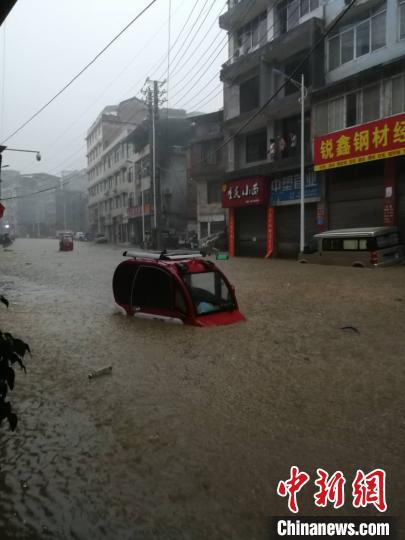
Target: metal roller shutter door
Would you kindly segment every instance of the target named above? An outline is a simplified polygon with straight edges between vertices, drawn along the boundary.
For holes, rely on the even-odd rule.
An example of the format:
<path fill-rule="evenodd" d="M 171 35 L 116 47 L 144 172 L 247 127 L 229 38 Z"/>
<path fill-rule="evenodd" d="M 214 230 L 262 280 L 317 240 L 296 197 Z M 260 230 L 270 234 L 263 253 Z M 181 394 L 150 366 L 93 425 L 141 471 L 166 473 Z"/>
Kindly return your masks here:
<path fill-rule="evenodd" d="M 384 168 L 384 161 L 377 161 L 370 164 L 358 165 L 331 171 L 327 178 L 327 188 L 329 207 L 328 229 L 374 226 L 383 226 Z"/>
<path fill-rule="evenodd" d="M 266 251 L 267 219 L 267 208 L 264 206 L 255 206 L 251 207 L 235 208 L 235 255 L 240 256 L 245 256 L 264 257 Z"/>
<path fill-rule="evenodd" d="M 277 254 L 281 256 L 295 256 L 299 253 L 300 233 L 300 205 L 286 205 L 276 207 L 275 218 L 276 240 L 276 246 Z M 307 243 L 316 232 L 316 204 L 311 203 L 305 204 L 305 239 Z"/>

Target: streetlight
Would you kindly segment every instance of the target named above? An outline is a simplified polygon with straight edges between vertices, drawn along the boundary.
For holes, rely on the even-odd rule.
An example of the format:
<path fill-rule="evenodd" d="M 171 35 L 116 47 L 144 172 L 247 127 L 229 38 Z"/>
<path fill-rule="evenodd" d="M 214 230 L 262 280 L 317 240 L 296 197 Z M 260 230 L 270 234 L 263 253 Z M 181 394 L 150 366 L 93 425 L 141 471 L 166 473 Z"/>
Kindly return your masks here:
<path fill-rule="evenodd" d="M 281 71 L 277 69 L 273 68 L 273 71 L 282 76 L 301 90 L 301 95 L 299 99 L 301 106 L 301 134 L 300 167 L 301 174 L 300 189 L 300 252 L 302 253 L 304 249 L 305 239 L 305 178 L 304 161 L 305 157 L 304 148 L 304 122 L 305 118 L 304 111 L 304 103 L 309 91 L 304 85 L 304 73 L 301 74 L 301 82 L 291 78 Z"/>

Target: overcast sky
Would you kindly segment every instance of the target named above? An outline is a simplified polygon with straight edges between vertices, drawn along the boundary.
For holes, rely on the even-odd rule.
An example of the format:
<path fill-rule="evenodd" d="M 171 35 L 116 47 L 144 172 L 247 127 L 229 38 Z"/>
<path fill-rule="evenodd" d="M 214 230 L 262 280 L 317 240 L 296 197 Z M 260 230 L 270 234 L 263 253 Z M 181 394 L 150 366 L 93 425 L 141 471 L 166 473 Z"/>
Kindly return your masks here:
<path fill-rule="evenodd" d="M 98 52 L 148 4 L 150 0 L 26 0 L 18 0 L 0 30 L 0 142 L 5 139 L 48 101 L 86 65 Z M 166 79 L 168 40 L 169 0 L 157 0 L 155 4 L 137 21 L 76 81 L 44 111 L 17 134 L 4 143 L 11 148 L 40 150 L 42 162 L 35 161 L 35 155 L 5 151 L 2 164 L 25 173 L 44 172 L 59 175 L 62 170 L 86 167 L 85 137 L 87 129 L 106 105 L 115 104 L 139 93 L 147 76 L 156 79 Z M 171 0 L 171 45 L 178 39 L 171 52 L 171 75 L 169 79 L 169 106 L 208 112 L 222 107 L 222 95 L 219 74 L 220 67 L 227 57 L 226 32 L 218 28 L 218 15 L 225 10 L 225 0 Z"/>

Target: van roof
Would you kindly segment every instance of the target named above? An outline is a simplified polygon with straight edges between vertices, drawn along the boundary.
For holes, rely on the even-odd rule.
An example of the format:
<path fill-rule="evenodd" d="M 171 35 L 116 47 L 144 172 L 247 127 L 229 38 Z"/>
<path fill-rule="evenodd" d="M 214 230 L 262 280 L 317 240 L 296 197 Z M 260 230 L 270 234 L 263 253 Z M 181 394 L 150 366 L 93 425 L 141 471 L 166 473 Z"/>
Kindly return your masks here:
<path fill-rule="evenodd" d="M 341 229 L 325 231 L 321 233 L 314 235 L 314 238 L 339 237 L 351 237 L 355 236 L 360 237 L 373 237 L 391 233 L 395 233 L 398 232 L 397 227 L 365 227 L 361 228 L 357 228 Z"/>

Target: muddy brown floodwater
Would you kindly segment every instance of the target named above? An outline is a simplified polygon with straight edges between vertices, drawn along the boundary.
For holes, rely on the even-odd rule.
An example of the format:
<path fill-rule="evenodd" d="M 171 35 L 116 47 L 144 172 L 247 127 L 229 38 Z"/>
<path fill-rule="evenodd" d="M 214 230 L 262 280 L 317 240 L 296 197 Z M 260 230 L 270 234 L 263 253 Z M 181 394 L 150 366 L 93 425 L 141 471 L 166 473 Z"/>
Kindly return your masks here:
<path fill-rule="evenodd" d="M 1 326 L 29 342 L 34 356 L 27 358 L 27 375 L 18 370 L 12 400 L 20 421 L 17 432 L 11 434 L 4 425 L 0 431 L 0 539 L 81 539 L 85 540 L 214 539 L 252 540 L 266 538 L 269 516 L 288 514 L 286 500 L 275 495 L 278 481 L 287 478 L 292 464 L 314 476 L 318 466 L 330 472 L 342 469 L 350 484 L 358 467 L 366 472 L 380 466 L 387 471 L 388 515 L 400 515 L 403 505 L 404 439 L 405 266 L 377 270 L 299 265 L 293 261 L 236 259 L 219 263 L 235 285 L 241 309 L 248 321 L 231 326 L 203 329 L 126 318 L 114 308 L 111 287 L 112 272 L 122 259 L 120 248 L 76 242 L 74 252 L 59 252 L 56 240 L 18 239 L 9 250 L 0 253 L 1 288 L 11 302 L 10 309 L 0 308 Z M 301 515 L 353 515 L 349 491 L 344 509 L 318 511 L 313 504 L 314 485 L 308 483 L 298 496 Z M 112 374 L 89 380 L 88 372 L 111 364 Z M 359 333 L 340 330 L 346 325 L 357 327 Z M 373 513 L 366 507 L 361 514 Z"/>

